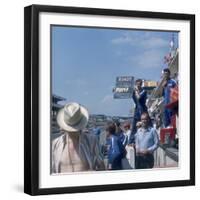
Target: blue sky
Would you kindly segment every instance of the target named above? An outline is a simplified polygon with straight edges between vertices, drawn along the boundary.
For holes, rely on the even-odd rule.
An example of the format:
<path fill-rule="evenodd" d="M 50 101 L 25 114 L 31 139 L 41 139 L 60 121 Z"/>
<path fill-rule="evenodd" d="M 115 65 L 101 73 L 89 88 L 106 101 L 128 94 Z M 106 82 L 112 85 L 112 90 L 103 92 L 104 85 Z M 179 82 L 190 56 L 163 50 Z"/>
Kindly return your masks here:
<path fill-rule="evenodd" d="M 75 101 L 87 107 L 87 108 L 91 114 L 121 115 L 126 116 L 128 115 L 131 108 L 134 105 L 132 99 L 113 99 L 112 89 L 115 85 L 116 76 L 133 76 L 136 78 L 159 81 L 160 80 L 161 72 L 164 67 L 164 56 L 169 52 L 170 46 L 170 41 L 172 37 L 172 32 L 147 31 L 118 29 L 113 29 L 70 27 L 53 26 L 52 31 L 52 93 L 66 98 L 68 103 L 69 102 Z M 177 48 L 178 33 L 174 33 L 175 45 Z"/>

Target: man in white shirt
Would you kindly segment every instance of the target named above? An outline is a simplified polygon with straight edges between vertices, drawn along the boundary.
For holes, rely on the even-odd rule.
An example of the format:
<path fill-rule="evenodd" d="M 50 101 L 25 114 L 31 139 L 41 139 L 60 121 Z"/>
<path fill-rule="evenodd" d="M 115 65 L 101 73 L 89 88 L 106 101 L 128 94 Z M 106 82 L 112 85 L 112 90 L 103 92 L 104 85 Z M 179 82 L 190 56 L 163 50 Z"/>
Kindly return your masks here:
<path fill-rule="evenodd" d="M 157 133 L 155 128 L 151 127 L 149 124 L 150 119 L 148 114 L 147 112 L 143 112 L 141 116 L 141 120 L 142 124 L 141 128 L 138 129 L 136 134 L 135 136 L 135 140 L 136 158 L 136 169 L 142 169 L 149 168 L 153 168 L 154 164 L 154 158 L 153 154 L 156 149 L 157 149 L 158 145 L 159 142 Z"/>
<path fill-rule="evenodd" d="M 75 172 L 95 170 L 101 170 L 105 169 L 103 158 L 99 148 L 98 142 L 96 138 L 93 134 L 85 133 L 83 131 L 86 126 L 88 122 L 89 116 L 87 109 L 77 103 L 67 103 L 59 112 L 57 116 L 57 121 L 60 129 L 64 131 L 64 134 L 52 141 L 52 173 L 58 173 Z"/>

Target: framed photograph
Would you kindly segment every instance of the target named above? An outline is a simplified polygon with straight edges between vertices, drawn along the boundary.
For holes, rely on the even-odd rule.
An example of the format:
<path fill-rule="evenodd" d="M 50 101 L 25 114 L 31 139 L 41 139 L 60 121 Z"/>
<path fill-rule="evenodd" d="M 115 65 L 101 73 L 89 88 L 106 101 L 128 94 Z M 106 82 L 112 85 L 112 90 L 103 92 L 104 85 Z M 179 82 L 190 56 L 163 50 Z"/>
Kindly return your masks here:
<path fill-rule="evenodd" d="M 86 192 L 180 186 L 195 185 L 195 16 L 191 14 L 183 14 L 137 11 L 38 5 L 25 6 L 24 31 L 24 62 L 25 78 L 24 149 L 24 192 L 31 195 Z"/>

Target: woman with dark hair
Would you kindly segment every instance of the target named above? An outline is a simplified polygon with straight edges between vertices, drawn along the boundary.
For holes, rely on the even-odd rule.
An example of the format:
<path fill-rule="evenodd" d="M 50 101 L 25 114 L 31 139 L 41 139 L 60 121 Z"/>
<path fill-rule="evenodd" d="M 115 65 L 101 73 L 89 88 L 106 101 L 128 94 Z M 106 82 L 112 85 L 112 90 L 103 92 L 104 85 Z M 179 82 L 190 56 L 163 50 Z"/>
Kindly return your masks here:
<path fill-rule="evenodd" d="M 111 170 L 118 170 L 122 169 L 121 163 L 122 157 L 122 152 L 121 150 L 123 147 L 119 138 L 116 134 L 116 128 L 115 123 L 111 122 L 107 124 L 106 131 L 107 137 L 108 155 L 108 169 Z"/>
<path fill-rule="evenodd" d="M 127 145 L 124 145 L 126 140 L 124 133 L 121 127 L 121 122 L 120 124 L 119 120 L 115 120 L 114 122 L 116 127 L 115 135 L 119 137 L 120 142 L 125 146 Z"/>

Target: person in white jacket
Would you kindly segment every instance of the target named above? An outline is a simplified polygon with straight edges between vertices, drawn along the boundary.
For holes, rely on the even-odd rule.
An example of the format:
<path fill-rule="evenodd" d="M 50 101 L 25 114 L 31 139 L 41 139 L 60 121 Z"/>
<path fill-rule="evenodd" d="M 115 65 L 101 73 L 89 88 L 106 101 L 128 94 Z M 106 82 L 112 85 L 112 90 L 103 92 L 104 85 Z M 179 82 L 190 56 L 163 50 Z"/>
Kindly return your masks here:
<path fill-rule="evenodd" d="M 105 168 L 102 154 L 100 152 L 99 146 L 96 137 L 92 134 L 86 133 L 83 131 L 87 124 L 89 118 L 89 114 L 86 108 L 82 106 L 77 103 L 67 103 L 59 112 L 57 116 L 57 122 L 61 130 L 65 132 L 60 136 L 52 141 L 52 173 L 58 173 L 75 172 L 95 170 L 104 170 Z"/>

